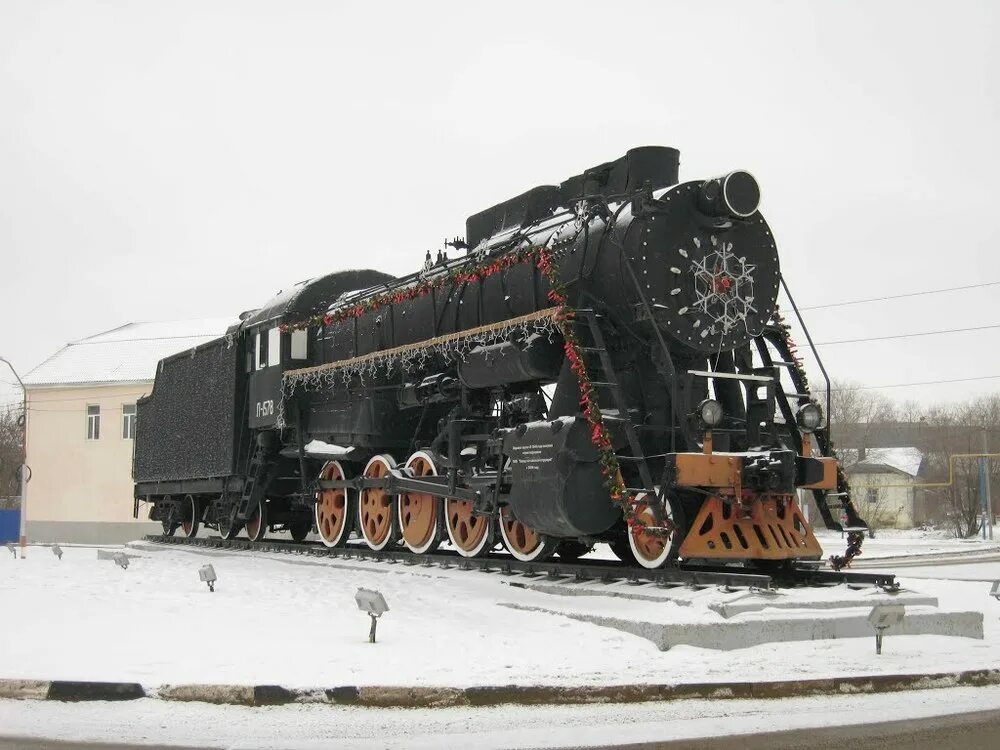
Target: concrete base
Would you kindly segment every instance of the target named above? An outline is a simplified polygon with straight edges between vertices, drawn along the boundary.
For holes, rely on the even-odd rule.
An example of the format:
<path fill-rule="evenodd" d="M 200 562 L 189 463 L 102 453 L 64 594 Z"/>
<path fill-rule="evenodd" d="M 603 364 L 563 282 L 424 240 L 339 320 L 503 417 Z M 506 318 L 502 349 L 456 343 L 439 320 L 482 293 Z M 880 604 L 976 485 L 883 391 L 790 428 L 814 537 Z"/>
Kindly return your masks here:
<path fill-rule="evenodd" d="M 162 534 L 162 529 L 160 523 L 142 522 L 112 522 L 36 521 L 28 520 L 26 532 L 30 542 L 45 543 L 105 544 L 116 545 L 139 539 L 148 534 Z"/>
<path fill-rule="evenodd" d="M 781 614 L 741 621 L 678 623 L 656 623 L 575 612 L 564 612 L 544 608 L 502 603 L 506 607 L 548 613 L 619 630 L 648 639 L 663 651 L 679 644 L 719 650 L 730 650 L 754 646 L 766 643 L 875 636 L 868 621 L 869 609 L 831 612 L 821 617 L 814 613 L 797 616 Z M 902 635 L 943 635 L 983 639 L 983 612 L 941 612 L 918 606 L 914 611 L 908 609 L 901 626 L 887 631 L 887 637 Z"/>
<path fill-rule="evenodd" d="M 727 618 L 747 613 L 760 612 L 766 609 L 783 609 L 787 610 L 804 609 L 801 600 L 780 599 L 780 593 L 770 597 L 750 594 L 723 602 L 710 603 L 708 608 Z M 937 597 L 907 593 L 887 594 L 871 598 L 870 605 L 899 605 L 909 608 L 917 606 L 937 608 L 939 602 Z M 812 610 L 829 610 L 854 608 L 858 606 L 858 597 L 853 598 L 821 599 L 808 602 L 808 608 Z"/>

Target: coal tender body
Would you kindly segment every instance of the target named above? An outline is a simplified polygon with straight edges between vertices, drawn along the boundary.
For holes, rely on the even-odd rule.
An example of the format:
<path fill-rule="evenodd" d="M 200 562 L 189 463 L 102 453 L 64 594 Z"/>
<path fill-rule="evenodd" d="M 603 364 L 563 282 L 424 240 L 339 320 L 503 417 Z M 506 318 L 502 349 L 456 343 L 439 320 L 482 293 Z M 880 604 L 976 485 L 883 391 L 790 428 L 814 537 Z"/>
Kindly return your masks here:
<path fill-rule="evenodd" d="M 832 496 L 849 526 L 862 527 L 830 450 L 822 409 L 813 398 L 775 305 L 781 279 L 776 242 L 758 207 L 760 192 L 754 177 L 742 170 L 709 180 L 679 181 L 676 149 L 647 146 L 553 186 L 541 186 L 468 218 L 465 239 L 448 243 L 453 256 L 426 253 L 421 271 L 398 279 L 372 271 L 341 272 L 300 284 L 243 317 L 220 341 L 162 362 L 152 396 L 140 403 L 135 469 L 137 515 L 142 500 L 167 533 L 197 534 L 199 524 L 260 540 L 268 530 L 287 529 L 299 540 L 313 527 L 326 546 L 344 545 L 354 534 L 375 551 L 403 545 L 415 553 L 428 553 L 444 542 L 469 558 L 503 546 L 518 559 L 575 558 L 604 541 L 626 562 L 653 568 L 681 559 L 784 564 L 823 553 L 796 500 L 799 490 L 811 492 L 828 527 L 840 528 L 827 501 Z M 201 369 L 211 388 L 192 389 L 188 379 Z"/>

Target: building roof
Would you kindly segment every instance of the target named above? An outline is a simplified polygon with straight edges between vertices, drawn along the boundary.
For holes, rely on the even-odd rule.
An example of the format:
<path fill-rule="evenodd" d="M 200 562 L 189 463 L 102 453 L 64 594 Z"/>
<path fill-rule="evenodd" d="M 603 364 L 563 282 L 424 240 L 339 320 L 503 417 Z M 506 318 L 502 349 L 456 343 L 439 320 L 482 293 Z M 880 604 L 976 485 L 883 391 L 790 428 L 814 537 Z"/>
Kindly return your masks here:
<path fill-rule="evenodd" d="M 865 459 L 857 462 L 857 449 L 848 449 L 837 451 L 848 464 L 845 470 L 849 473 L 878 473 L 882 471 L 892 471 L 904 474 L 911 477 L 917 477 L 925 455 L 917 447 L 893 447 L 889 448 L 870 448 L 866 450 Z M 849 463 L 853 457 L 855 463 Z"/>
<path fill-rule="evenodd" d="M 228 327 L 239 321 L 229 318 L 160 322 L 133 322 L 99 334 L 69 343 L 22 378 L 26 387 L 137 382 L 153 381 L 159 360 L 224 335 Z"/>

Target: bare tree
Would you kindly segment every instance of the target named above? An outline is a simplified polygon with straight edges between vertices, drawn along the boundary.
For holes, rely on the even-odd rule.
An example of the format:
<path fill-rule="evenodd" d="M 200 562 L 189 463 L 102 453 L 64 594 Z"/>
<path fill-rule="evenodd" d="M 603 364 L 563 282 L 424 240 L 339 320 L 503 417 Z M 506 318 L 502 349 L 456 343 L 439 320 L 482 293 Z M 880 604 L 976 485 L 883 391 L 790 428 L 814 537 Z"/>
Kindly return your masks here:
<path fill-rule="evenodd" d="M 864 388 L 854 381 L 833 380 L 831 390 L 831 413 L 830 417 L 836 435 L 837 425 L 850 426 L 853 432 L 852 437 L 859 448 L 873 445 L 876 437 L 885 426 L 896 421 L 896 408 L 894 403 L 881 392 Z M 859 456 L 851 453 L 845 453 L 842 459 L 846 466 L 859 460 Z"/>
<path fill-rule="evenodd" d="M 19 474 L 19 468 L 22 462 L 24 429 L 21 409 L 0 409 L 0 507 L 14 504 L 9 500 L 4 499 L 17 497 L 20 493 Z"/>
<path fill-rule="evenodd" d="M 983 453 L 983 431 L 987 432 L 989 452 L 996 452 L 1000 446 L 1000 394 L 993 394 L 961 404 L 931 407 L 924 419 L 925 429 L 921 431 L 924 443 L 922 447 L 928 455 L 927 481 L 948 484 L 938 488 L 927 488 L 928 495 L 936 506 L 936 514 L 946 519 L 960 538 L 975 535 L 981 524 L 981 508 L 979 478 L 979 460 L 972 458 L 955 458 L 963 454 Z M 994 497 L 1000 485 L 1000 460 L 991 460 L 988 477 Z"/>

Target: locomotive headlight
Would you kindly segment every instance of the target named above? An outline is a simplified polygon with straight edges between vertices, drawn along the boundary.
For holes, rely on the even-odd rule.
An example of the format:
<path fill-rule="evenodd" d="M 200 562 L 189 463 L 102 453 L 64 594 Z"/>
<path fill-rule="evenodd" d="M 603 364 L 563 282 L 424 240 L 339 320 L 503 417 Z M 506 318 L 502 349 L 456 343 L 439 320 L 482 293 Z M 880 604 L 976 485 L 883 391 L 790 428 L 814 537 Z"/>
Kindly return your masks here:
<path fill-rule="evenodd" d="M 718 401 L 711 399 L 705 399 L 699 404 L 697 413 L 703 427 L 707 429 L 713 428 L 719 425 L 722 421 L 724 414 L 722 406 Z"/>
<path fill-rule="evenodd" d="M 706 213 L 716 216 L 729 216 L 746 219 L 757 211 L 761 197 L 759 185 L 753 175 L 744 170 L 737 170 L 722 176 L 705 181 L 700 187 L 699 198 L 699 207 Z"/>
<path fill-rule="evenodd" d="M 808 433 L 812 433 L 822 425 L 823 417 L 822 411 L 818 405 L 814 403 L 808 403 L 799 408 L 796 417 L 796 422 L 802 431 Z"/>

